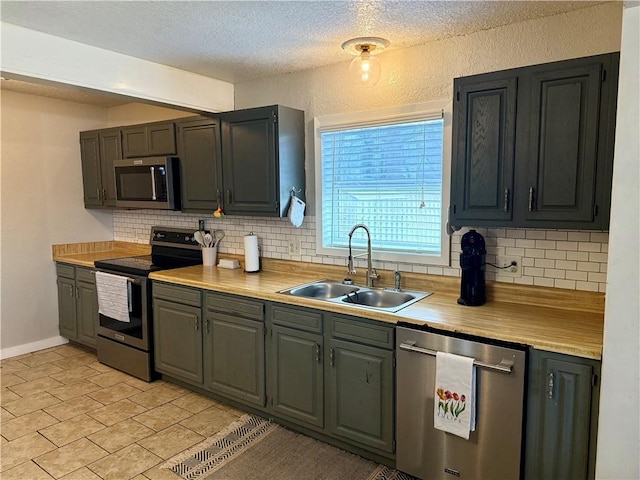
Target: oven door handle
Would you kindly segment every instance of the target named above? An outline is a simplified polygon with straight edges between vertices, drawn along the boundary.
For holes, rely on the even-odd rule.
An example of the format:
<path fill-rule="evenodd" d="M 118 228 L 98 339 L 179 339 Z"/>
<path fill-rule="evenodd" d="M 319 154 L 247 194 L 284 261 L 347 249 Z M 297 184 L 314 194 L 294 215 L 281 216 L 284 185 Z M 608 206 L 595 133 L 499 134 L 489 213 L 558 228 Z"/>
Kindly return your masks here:
<path fill-rule="evenodd" d="M 112 273 L 112 276 L 113 275 L 117 275 L 121 277 L 126 277 L 126 278 L 129 283 L 138 285 L 141 283 L 140 280 L 126 276 L 127 275 L 121 275 L 118 273 Z M 91 270 L 95 277 L 95 275 L 97 271 L 95 270 Z M 111 273 L 112 272 L 105 272 L 107 273 Z"/>

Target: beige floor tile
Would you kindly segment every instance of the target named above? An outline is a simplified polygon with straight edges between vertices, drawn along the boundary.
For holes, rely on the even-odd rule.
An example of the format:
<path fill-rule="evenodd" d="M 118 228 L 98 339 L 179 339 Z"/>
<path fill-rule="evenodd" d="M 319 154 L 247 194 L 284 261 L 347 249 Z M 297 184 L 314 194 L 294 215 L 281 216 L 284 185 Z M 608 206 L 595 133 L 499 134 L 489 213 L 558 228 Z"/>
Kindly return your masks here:
<path fill-rule="evenodd" d="M 16 416 L 20 416 L 38 410 L 60 403 L 61 400 L 47 392 L 41 392 L 21 398 L 16 395 L 17 399 L 3 404 L 3 407 L 12 414 Z M 3 392 L 3 398 L 6 393 Z"/>
<path fill-rule="evenodd" d="M 4 405 L 20 399 L 22 398 L 21 396 L 13 392 L 6 387 L 2 387 L 0 391 L 0 405 L 4 406 Z"/>
<path fill-rule="evenodd" d="M 20 377 L 27 381 L 35 380 L 40 378 L 49 376 L 53 374 L 58 373 L 64 371 L 59 367 L 51 363 L 47 363 L 35 367 L 19 371 L 14 374 Z"/>
<path fill-rule="evenodd" d="M 83 438 L 70 444 L 35 458 L 34 461 L 48 473 L 56 478 L 61 477 L 77 470 L 109 454 L 108 453 L 87 439 Z"/>
<path fill-rule="evenodd" d="M 70 357 L 84 353 L 87 353 L 87 351 L 81 347 L 69 344 L 59 346 L 55 347 L 50 347 L 52 348 L 42 351 L 53 351 L 65 357 Z"/>
<path fill-rule="evenodd" d="M 93 369 L 85 365 L 82 366 L 65 370 L 59 373 L 50 376 L 60 382 L 66 385 L 74 384 L 87 378 L 96 375 L 97 372 Z"/>
<path fill-rule="evenodd" d="M 99 460 L 89 465 L 89 469 L 96 473 L 104 480 L 118 480 L 129 479 L 147 470 L 162 461 L 162 459 L 137 444 L 133 444 L 109 456 Z"/>
<path fill-rule="evenodd" d="M 172 401 L 171 404 L 178 406 L 195 414 L 200 412 L 212 406 L 217 406 L 220 404 L 214 400 L 199 394 L 195 393 L 190 393 Z"/>
<path fill-rule="evenodd" d="M 117 371 L 111 371 L 109 372 L 101 373 L 97 373 L 96 375 L 88 377 L 87 379 L 103 388 L 112 386 L 121 383 L 125 382 L 131 377 L 124 373 Z"/>
<path fill-rule="evenodd" d="M 2 473 L 2 480 L 49 480 L 54 478 L 52 477 L 32 461 L 30 460 L 6 471 Z"/>
<path fill-rule="evenodd" d="M 146 391 L 134 396 L 130 397 L 131 400 L 147 408 L 153 408 L 172 401 L 179 397 L 184 396 L 186 391 L 178 391 L 168 388 L 164 385 L 159 386 L 159 387 Z"/>
<path fill-rule="evenodd" d="M 206 437 L 208 437 L 216 433 L 234 421 L 239 417 L 216 407 L 211 407 L 182 421 L 180 424 Z"/>
<path fill-rule="evenodd" d="M 3 375 L 14 373 L 30 368 L 27 365 L 18 360 L 16 360 L 14 356 L 13 358 L 7 360 L 3 360 L 0 364 L 0 368 Z"/>
<path fill-rule="evenodd" d="M 50 415 L 41 410 L 37 410 L 37 411 L 21 416 L 9 421 L 2 423 L 2 434 L 6 439 L 10 441 L 27 434 L 32 433 L 58 423 L 58 420 Z"/>
<path fill-rule="evenodd" d="M 89 364 L 94 363 L 96 359 L 95 355 L 90 354 L 86 353 L 81 353 L 81 354 L 69 357 L 64 358 L 53 363 L 61 368 L 66 369 L 70 369 Z"/>
<path fill-rule="evenodd" d="M 0 386 L 5 387 L 9 387 L 18 384 L 23 383 L 27 380 L 20 376 L 15 373 L 4 374 L 4 372 L 0 378 Z"/>
<path fill-rule="evenodd" d="M 59 446 L 64 446 L 86 436 L 99 431 L 105 428 L 103 424 L 84 414 L 69 419 L 38 431 L 49 440 Z"/>
<path fill-rule="evenodd" d="M 63 401 L 66 401 L 79 396 L 87 395 L 100 389 L 100 387 L 92 382 L 86 380 L 82 380 L 78 382 L 70 385 L 67 385 L 48 391 L 53 395 Z"/>
<path fill-rule="evenodd" d="M 102 448 L 112 453 L 156 433 L 155 431 L 143 425 L 132 419 L 128 419 L 86 437 Z"/>
<path fill-rule="evenodd" d="M 106 405 L 112 403 L 134 396 L 142 392 L 139 390 L 125 383 L 121 383 L 114 386 L 101 389 L 91 393 L 88 396 Z"/>
<path fill-rule="evenodd" d="M 59 361 L 64 359 L 65 357 L 55 352 L 51 352 L 39 353 L 35 352 L 32 356 L 20 359 L 21 362 L 30 367 L 34 367 L 48 363 Z"/>
<path fill-rule="evenodd" d="M 79 396 L 53 406 L 44 409 L 46 412 L 61 421 L 67 420 L 73 417 L 102 408 L 103 404 L 87 396 Z"/>
<path fill-rule="evenodd" d="M 126 399 L 111 404 L 88 413 L 89 416 L 108 426 L 113 425 L 134 416 L 144 412 L 148 409 Z"/>
<path fill-rule="evenodd" d="M 161 463 L 144 472 L 143 474 L 146 479 L 153 480 L 181 480 L 182 477 L 178 476 L 169 469 L 164 468 L 160 468 Z"/>
<path fill-rule="evenodd" d="M 2 436 L 0 436 L 0 445 L 4 445 L 4 444 L 8 443 L 8 440 L 4 439 L 6 438 Z"/>
<path fill-rule="evenodd" d="M 170 404 L 165 404 L 150 410 L 135 417 L 134 420 L 156 431 L 160 431 L 189 417 L 193 414 L 177 406 Z"/>
<path fill-rule="evenodd" d="M 60 480 L 101 480 L 101 478 L 93 472 L 86 467 L 83 467 L 75 471 L 60 478 Z"/>
<path fill-rule="evenodd" d="M 20 437 L 13 441 L 7 443 L 2 446 L 0 461 L 0 471 L 3 472 L 45 453 L 56 449 L 56 446 L 38 433 L 33 433 Z"/>
<path fill-rule="evenodd" d="M 25 396 L 41 392 L 52 390 L 64 385 L 52 378 L 47 377 L 43 377 L 9 387 L 10 390 L 19 395 L 24 397 Z"/>
<path fill-rule="evenodd" d="M 95 362 L 87 363 L 86 366 L 95 370 L 102 373 L 111 371 L 115 371 L 112 368 L 97 361 L 93 361 Z"/>
<path fill-rule="evenodd" d="M 3 408 L 0 408 L 0 422 L 3 423 L 17 417 L 12 414 Z"/>
<path fill-rule="evenodd" d="M 181 425 L 174 425 L 137 443 L 164 459 L 167 459 L 205 439 L 204 437 Z"/>
<path fill-rule="evenodd" d="M 162 382 L 157 381 L 151 382 L 147 382 L 133 377 L 129 377 L 126 381 L 126 383 L 137 388 L 142 391 L 149 390 L 161 386 Z"/>
<path fill-rule="evenodd" d="M 186 395 L 187 394 L 191 393 L 192 391 L 179 385 L 169 382 L 163 380 L 159 380 L 158 383 L 162 386 L 167 388 L 167 389 L 182 393 Z"/>

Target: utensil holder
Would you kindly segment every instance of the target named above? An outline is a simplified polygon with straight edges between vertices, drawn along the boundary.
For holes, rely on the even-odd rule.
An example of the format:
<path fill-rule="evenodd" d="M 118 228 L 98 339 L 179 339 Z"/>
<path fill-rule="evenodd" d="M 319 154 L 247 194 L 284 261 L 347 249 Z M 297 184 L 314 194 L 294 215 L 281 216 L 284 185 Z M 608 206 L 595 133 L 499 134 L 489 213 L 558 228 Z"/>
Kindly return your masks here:
<path fill-rule="evenodd" d="M 217 245 L 213 247 L 202 247 L 202 254 L 203 266 L 216 266 L 218 247 Z"/>

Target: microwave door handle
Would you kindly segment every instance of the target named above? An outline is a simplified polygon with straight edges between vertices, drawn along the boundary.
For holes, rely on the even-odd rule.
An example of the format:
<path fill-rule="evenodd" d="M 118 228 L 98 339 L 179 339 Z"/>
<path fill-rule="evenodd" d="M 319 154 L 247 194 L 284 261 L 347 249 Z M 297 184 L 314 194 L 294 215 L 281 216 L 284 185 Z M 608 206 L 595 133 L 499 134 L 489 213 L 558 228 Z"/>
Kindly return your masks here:
<path fill-rule="evenodd" d="M 155 173 L 155 167 L 151 166 L 150 168 L 151 172 L 152 195 L 152 200 L 157 200 L 156 188 Z"/>

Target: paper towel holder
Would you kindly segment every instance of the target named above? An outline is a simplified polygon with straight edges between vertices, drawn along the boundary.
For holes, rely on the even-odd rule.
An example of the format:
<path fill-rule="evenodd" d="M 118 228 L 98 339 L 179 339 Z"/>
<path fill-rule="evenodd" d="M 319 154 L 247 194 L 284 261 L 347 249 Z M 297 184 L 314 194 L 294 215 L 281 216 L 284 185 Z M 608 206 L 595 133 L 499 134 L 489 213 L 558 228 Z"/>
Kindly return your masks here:
<path fill-rule="evenodd" d="M 245 235 L 245 240 L 246 240 L 246 237 L 253 236 L 256 238 L 255 249 L 256 247 L 255 255 L 257 255 L 257 263 L 255 258 L 250 253 L 248 256 L 246 241 L 245 241 L 245 262 L 244 269 L 245 273 L 257 273 L 261 271 L 262 267 L 261 248 L 258 242 L 258 238 L 256 234 L 252 231 L 247 235 Z M 251 263 L 251 270 L 248 269 L 249 263 Z M 251 257 L 251 259 L 248 258 Z"/>

